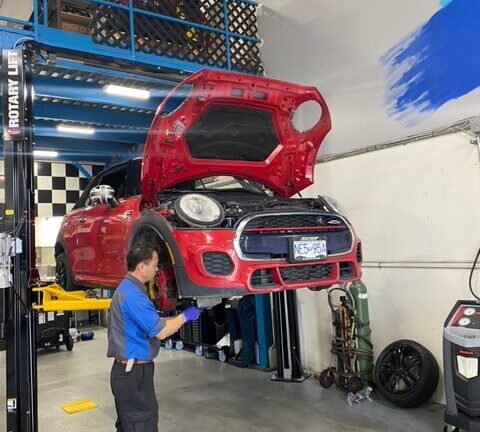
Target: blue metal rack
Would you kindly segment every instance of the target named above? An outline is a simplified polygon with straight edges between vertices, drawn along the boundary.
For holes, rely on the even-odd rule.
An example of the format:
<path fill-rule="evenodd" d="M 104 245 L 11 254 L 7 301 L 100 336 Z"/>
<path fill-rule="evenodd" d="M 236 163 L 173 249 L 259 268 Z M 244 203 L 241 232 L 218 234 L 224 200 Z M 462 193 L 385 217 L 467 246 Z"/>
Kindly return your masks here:
<path fill-rule="evenodd" d="M 134 155 L 140 151 L 157 107 L 167 92 L 186 76 L 206 67 L 249 73 L 262 74 L 263 70 L 259 57 L 256 16 L 257 3 L 249 0 L 32 0 L 32 11 L 29 21 L 0 16 L 0 48 L 9 50 L 21 43 L 32 43 L 36 50 L 33 85 L 35 94 L 34 119 L 36 148 L 58 150 L 61 159 L 72 161 L 102 161 L 108 164 Z M 109 95 L 104 90 L 105 84 L 115 84 L 150 90 L 151 97 L 147 100 L 138 100 Z M 93 135 L 83 136 L 57 131 L 58 124 L 87 125 L 96 129 Z"/>
<path fill-rule="evenodd" d="M 258 57 L 258 45 L 262 42 L 257 36 L 256 9 L 258 4 L 250 0 L 121 0 L 76 0 L 77 8 L 81 8 L 87 19 L 83 28 L 91 34 L 83 34 L 68 31 L 51 15 L 64 13 L 58 10 L 63 4 L 62 0 L 32 0 L 32 20 L 26 21 L 0 16 L 0 20 L 10 25 L 0 26 L 0 30 L 9 34 L 2 43 L 13 45 L 20 38 L 26 37 L 51 47 L 70 50 L 74 47 L 78 51 L 88 54 L 107 57 L 188 73 L 192 73 L 205 67 L 215 67 L 249 73 L 264 73 Z M 165 13 L 153 12 L 149 9 L 155 5 Z M 195 22 L 188 18 L 189 14 L 194 16 Z M 110 17 L 113 22 L 104 22 Z M 195 6 L 197 13 L 191 12 Z M 162 36 L 171 40 L 161 40 Z M 169 31 L 161 32 L 162 27 Z M 179 51 L 177 45 L 183 45 Z M 202 50 L 208 50 L 202 56 Z"/>

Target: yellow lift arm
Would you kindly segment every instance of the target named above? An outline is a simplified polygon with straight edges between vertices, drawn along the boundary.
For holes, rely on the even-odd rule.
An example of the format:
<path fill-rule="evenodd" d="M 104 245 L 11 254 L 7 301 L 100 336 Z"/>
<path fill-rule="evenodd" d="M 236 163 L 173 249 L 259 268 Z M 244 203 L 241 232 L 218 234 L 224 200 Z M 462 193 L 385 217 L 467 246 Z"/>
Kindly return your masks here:
<path fill-rule="evenodd" d="M 88 292 L 82 291 L 66 291 L 57 284 L 52 284 L 44 287 L 33 288 L 33 292 L 40 292 L 40 300 L 39 304 L 34 304 L 32 308 L 46 312 L 55 311 L 73 311 L 96 310 L 105 310 L 110 308 L 111 299 L 97 298 L 88 297 Z"/>

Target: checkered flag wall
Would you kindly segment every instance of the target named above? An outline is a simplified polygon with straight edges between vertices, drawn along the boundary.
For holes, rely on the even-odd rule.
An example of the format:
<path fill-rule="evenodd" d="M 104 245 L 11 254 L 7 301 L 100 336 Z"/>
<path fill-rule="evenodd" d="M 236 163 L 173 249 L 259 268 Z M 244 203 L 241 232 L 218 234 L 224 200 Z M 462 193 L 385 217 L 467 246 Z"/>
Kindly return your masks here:
<path fill-rule="evenodd" d="M 52 162 L 34 162 L 34 171 L 35 205 L 36 216 L 41 217 L 62 216 L 72 209 L 74 205 L 86 187 L 89 181 L 73 164 Z M 92 177 L 104 169 L 104 165 L 88 164 L 82 164 Z M 4 162 L 0 160 L 0 177 L 4 178 Z M 0 202 L 4 204 L 4 188 L 0 187 Z"/>

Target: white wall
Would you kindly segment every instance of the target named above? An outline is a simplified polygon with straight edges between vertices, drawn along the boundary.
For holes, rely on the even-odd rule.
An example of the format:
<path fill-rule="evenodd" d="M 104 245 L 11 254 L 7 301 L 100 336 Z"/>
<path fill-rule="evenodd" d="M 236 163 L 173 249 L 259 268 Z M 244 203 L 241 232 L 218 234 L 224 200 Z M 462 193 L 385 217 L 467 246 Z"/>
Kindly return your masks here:
<path fill-rule="evenodd" d="M 280 79 L 316 86 L 325 98 L 332 115 L 332 128 L 320 150 L 321 154 L 339 153 L 348 149 L 364 147 L 432 129 L 477 114 L 480 100 L 480 90 L 476 89 L 465 96 L 449 102 L 436 111 L 417 117 L 408 125 L 389 116 L 385 99 L 387 86 L 387 71 L 380 60 L 385 53 L 430 19 L 432 15 L 440 10 L 440 0 L 262 0 L 263 8 L 259 15 L 259 30 L 264 42 L 262 49 L 262 60 L 265 66 L 267 76 Z"/>
<path fill-rule="evenodd" d="M 463 132 L 322 163 L 316 166 L 315 185 L 309 188 L 303 196 L 327 195 L 334 197 L 344 205 L 351 221 L 362 239 L 365 263 L 363 279 L 369 291 L 369 303 L 375 351 L 377 355 L 390 342 L 403 338 L 416 340 L 430 349 L 441 365 L 442 325 L 449 311 L 458 298 L 471 298 L 468 289 L 468 275 L 476 252 L 480 246 L 480 176 L 478 148 L 470 143 L 471 137 Z M 330 360 L 331 321 L 325 292 L 316 293 L 301 289 L 298 293 L 304 365 L 317 371 L 324 369 Z M 441 401 L 443 385 L 434 398 Z M 476 282 L 480 292 L 480 277 L 475 277 Z"/>
<path fill-rule="evenodd" d="M 8 17 L 13 18 L 24 20 L 28 20 L 33 11 L 33 4 L 32 0 L 4 0 L 0 0 L 0 15 Z"/>

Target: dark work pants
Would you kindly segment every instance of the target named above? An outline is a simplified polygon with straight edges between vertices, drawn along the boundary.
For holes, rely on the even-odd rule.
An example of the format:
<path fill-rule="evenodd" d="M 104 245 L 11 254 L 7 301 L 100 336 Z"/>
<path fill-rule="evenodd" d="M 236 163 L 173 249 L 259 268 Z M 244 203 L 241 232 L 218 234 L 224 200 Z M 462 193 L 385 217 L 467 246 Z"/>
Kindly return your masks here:
<path fill-rule="evenodd" d="M 119 363 L 115 361 L 112 367 L 111 374 L 111 387 L 114 397 L 117 414 L 116 429 L 117 432 L 158 432 L 158 405 L 155 394 L 153 381 L 154 371 L 154 362 L 134 365 L 130 372 L 125 371 L 126 365 Z"/>

